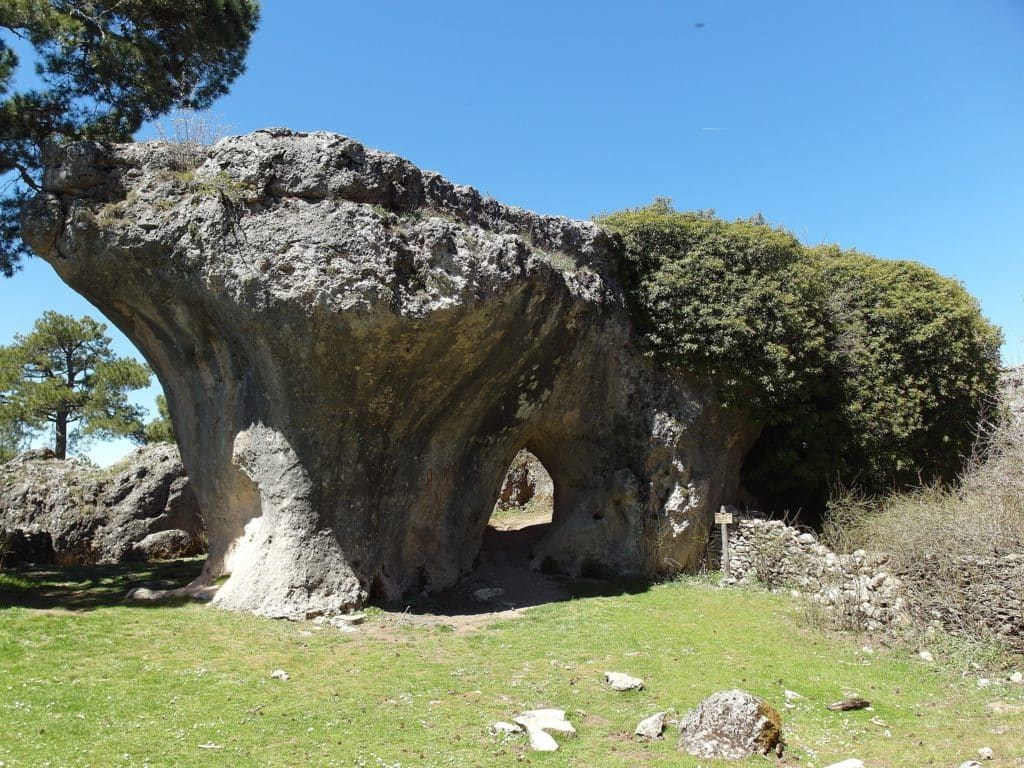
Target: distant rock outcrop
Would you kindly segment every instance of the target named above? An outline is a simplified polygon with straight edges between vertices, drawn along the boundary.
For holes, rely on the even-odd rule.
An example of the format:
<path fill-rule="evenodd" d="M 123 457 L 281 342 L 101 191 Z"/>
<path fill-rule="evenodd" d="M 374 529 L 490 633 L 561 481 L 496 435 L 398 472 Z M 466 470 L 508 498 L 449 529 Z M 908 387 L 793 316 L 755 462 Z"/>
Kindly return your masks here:
<path fill-rule="evenodd" d="M 164 558 L 199 554 L 205 547 L 204 523 L 175 446 L 160 444 L 140 448 L 112 468 L 98 469 L 76 461 L 55 459 L 51 451 L 27 451 L 0 467 L 0 537 L 7 547 L 6 563 L 109 564 L 135 559 Z M 161 547 L 154 546 L 154 538 L 164 543 Z"/>
<path fill-rule="evenodd" d="M 291 618 L 348 610 L 374 595 L 384 598 L 450 586 L 472 567 L 506 470 L 523 447 L 540 457 L 554 481 L 556 503 L 551 527 L 534 552 L 534 562 L 573 573 L 589 568 L 646 575 L 698 565 L 713 511 L 736 492 L 740 462 L 758 431 L 739 412 L 716 407 L 714 387 L 678 371 L 666 376 L 644 354 L 626 309 L 608 236 L 593 224 L 514 209 L 340 135 L 272 129 L 219 141 L 190 169 L 172 145 L 79 143 L 49 155 L 43 188 L 23 214 L 23 236 L 71 285 L 104 311 L 141 349 L 163 383 L 186 466 L 205 515 L 211 551 L 202 581 L 231 573 L 214 600 L 223 607 Z"/>

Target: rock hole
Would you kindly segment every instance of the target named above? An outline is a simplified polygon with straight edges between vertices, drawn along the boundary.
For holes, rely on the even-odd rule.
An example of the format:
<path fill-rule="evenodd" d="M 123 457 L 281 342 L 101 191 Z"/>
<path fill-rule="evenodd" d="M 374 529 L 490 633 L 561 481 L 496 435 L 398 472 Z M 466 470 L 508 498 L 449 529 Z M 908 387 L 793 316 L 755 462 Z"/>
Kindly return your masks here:
<path fill-rule="evenodd" d="M 531 559 L 533 546 L 546 534 L 552 521 L 554 506 L 554 485 L 551 477 L 541 461 L 530 451 L 523 449 L 515 456 L 504 477 L 497 501 L 494 506 L 485 533 L 481 556 L 497 555 L 512 562 L 520 562 L 524 565 Z"/>

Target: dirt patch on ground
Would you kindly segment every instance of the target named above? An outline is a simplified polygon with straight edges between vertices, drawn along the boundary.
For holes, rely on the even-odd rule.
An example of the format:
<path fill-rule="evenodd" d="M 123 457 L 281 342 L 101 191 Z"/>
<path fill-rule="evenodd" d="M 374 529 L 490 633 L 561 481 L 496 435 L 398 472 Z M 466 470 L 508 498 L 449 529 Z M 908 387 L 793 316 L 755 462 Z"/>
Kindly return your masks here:
<path fill-rule="evenodd" d="M 433 627 L 446 626 L 456 633 L 465 634 L 498 620 L 519 617 L 528 607 L 571 599 L 574 595 L 564 579 L 539 572 L 530 568 L 532 548 L 544 534 L 550 521 L 550 513 L 534 512 L 529 514 L 503 516 L 492 521 L 486 530 L 482 547 L 472 572 L 456 586 L 444 591 L 418 596 L 407 605 L 385 607 L 383 618 L 366 626 L 366 634 L 385 635 L 400 627 Z"/>

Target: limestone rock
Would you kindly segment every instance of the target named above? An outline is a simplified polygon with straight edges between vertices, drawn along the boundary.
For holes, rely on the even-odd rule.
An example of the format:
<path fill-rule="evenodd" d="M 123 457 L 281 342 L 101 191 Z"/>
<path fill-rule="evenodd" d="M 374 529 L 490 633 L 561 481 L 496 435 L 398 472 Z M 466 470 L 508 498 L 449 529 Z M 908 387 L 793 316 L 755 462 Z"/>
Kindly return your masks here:
<path fill-rule="evenodd" d="M 498 500 L 499 505 L 506 507 L 523 507 L 532 502 L 544 502 L 549 505 L 553 503 L 554 487 L 550 476 L 539 459 L 528 450 L 523 449 L 516 455 L 503 480 Z"/>
<path fill-rule="evenodd" d="M 766 754 L 779 744 L 781 736 L 781 717 L 773 707 L 758 697 L 738 689 L 734 689 L 713 694 L 684 716 L 679 724 L 680 736 L 678 747 L 696 757 L 709 758 L 741 759 L 749 756 Z"/>
<path fill-rule="evenodd" d="M 175 528 L 149 534 L 139 542 L 133 545 L 131 551 L 132 559 L 145 560 L 165 560 L 185 557 L 195 552 L 196 545 L 193 536 L 183 530 Z"/>
<path fill-rule="evenodd" d="M 665 725 L 665 720 L 667 712 L 660 712 L 646 718 L 639 723 L 634 731 L 636 735 L 648 740 L 656 740 L 661 738 Z"/>
<path fill-rule="evenodd" d="M 491 732 L 508 735 L 523 732 L 524 729 L 520 726 L 515 724 L 501 721 L 491 724 Z"/>
<path fill-rule="evenodd" d="M 0 466 L 0 536 L 5 529 L 12 544 L 12 555 L 7 562 L 57 563 L 62 565 L 124 562 L 129 559 L 189 556 L 203 551 L 204 527 L 199 508 L 176 448 L 167 444 L 155 444 L 138 449 L 112 468 L 98 469 L 72 459 L 58 460 L 48 451 L 29 451 Z"/>
<path fill-rule="evenodd" d="M 604 672 L 606 682 L 612 690 L 619 691 L 623 691 L 642 690 L 644 686 L 644 680 L 619 672 Z"/>
<path fill-rule="evenodd" d="M 864 762 L 856 758 L 849 758 L 825 767 L 828 768 L 864 768 Z"/>
<path fill-rule="evenodd" d="M 547 732 L 551 731 L 571 737 L 576 735 L 576 731 L 566 718 L 564 710 L 558 709 L 540 709 L 527 711 L 514 718 L 514 722 L 525 729 L 529 737 L 531 748 L 537 751 L 555 751 L 559 748 L 554 738 Z"/>
<path fill-rule="evenodd" d="M 22 235 L 68 284 L 88 298 L 143 351 L 163 385 L 192 485 L 205 514 L 210 551 L 202 582 L 230 574 L 213 601 L 221 607 L 295 619 L 358 608 L 372 594 L 384 600 L 452 586 L 474 563 L 506 470 L 521 448 L 530 449 L 551 472 L 557 502 L 550 528 L 533 550 L 533 565 L 574 575 L 588 569 L 642 577 L 699 566 L 714 510 L 737 494 L 740 464 L 759 431 L 740 412 L 715 406 L 715 386 L 680 371 L 666 376 L 649 358 L 627 312 L 610 238 L 593 224 L 514 209 L 340 135 L 270 129 L 219 141 L 183 172 L 173 146 L 161 143 L 118 145 L 84 143 L 48 151 L 42 192 L 24 208 Z"/>
<path fill-rule="evenodd" d="M 287 681 L 290 679 L 290 675 L 284 670 L 280 669 L 276 669 L 270 673 L 270 678 L 275 679 L 282 681 Z"/>
<path fill-rule="evenodd" d="M 493 587 L 477 589 L 473 593 L 474 599 L 480 602 L 488 602 L 505 594 L 505 590 L 501 588 Z"/>

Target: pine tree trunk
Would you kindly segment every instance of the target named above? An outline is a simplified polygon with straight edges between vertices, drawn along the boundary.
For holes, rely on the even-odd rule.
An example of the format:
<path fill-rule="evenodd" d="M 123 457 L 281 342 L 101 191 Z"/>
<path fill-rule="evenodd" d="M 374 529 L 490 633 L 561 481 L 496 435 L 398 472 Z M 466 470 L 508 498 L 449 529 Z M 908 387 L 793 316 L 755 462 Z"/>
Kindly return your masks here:
<path fill-rule="evenodd" d="M 57 412 L 55 424 L 56 440 L 54 451 L 57 458 L 62 459 L 66 459 L 67 445 L 67 430 L 68 412 Z"/>

